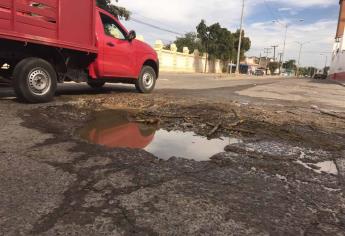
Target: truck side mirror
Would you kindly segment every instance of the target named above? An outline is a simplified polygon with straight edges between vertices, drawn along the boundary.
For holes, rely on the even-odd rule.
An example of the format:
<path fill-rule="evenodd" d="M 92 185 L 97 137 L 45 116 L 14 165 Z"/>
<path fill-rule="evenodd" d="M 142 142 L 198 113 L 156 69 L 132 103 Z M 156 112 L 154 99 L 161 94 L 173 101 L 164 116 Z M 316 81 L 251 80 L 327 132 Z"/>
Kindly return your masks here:
<path fill-rule="evenodd" d="M 128 33 L 127 38 L 129 41 L 133 41 L 136 37 L 136 32 L 132 30 Z"/>

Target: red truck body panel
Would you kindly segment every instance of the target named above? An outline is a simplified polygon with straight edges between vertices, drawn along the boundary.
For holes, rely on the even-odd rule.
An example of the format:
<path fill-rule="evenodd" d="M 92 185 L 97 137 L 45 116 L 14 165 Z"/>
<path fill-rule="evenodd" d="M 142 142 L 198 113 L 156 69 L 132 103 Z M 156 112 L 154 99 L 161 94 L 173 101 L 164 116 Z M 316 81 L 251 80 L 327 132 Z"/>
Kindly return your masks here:
<path fill-rule="evenodd" d="M 130 78 L 137 79 L 146 60 L 151 60 L 158 64 L 158 57 L 156 53 L 152 48 L 152 47 L 145 43 L 135 39 L 131 41 L 118 39 L 109 36 L 105 34 L 103 24 L 100 15 L 101 14 L 105 15 L 112 19 L 119 28 L 127 35 L 128 31 L 119 20 L 104 10 L 97 8 L 95 19 L 96 25 L 96 36 L 97 40 L 96 44 L 99 49 L 97 59 L 90 65 L 89 69 L 90 77 L 94 79 L 101 78 Z"/>
<path fill-rule="evenodd" d="M 80 52 L 92 53 L 91 62 L 86 60 L 89 64 L 84 68 L 88 73 L 88 79 L 103 79 L 116 81 L 116 79 L 123 79 L 128 81 L 138 78 L 145 63 L 153 63 L 158 77 L 159 64 L 156 52 L 147 44 L 136 39 L 128 40 L 128 31 L 116 17 L 96 6 L 96 0 L 0 0 L 0 39 L 5 39 L 55 47 L 65 49 L 71 49 Z M 123 37 L 119 38 L 106 32 L 105 27 L 107 27 L 103 21 L 115 29 L 115 27 L 122 33 Z"/>
<path fill-rule="evenodd" d="M 95 16 L 96 10 L 95 0 L 6 0 L 0 0 L 0 38 L 5 38 L 20 41 L 47 45 L 56 47 L 73 49 L 74 50 L 97 53 L 95 27 Z"/>

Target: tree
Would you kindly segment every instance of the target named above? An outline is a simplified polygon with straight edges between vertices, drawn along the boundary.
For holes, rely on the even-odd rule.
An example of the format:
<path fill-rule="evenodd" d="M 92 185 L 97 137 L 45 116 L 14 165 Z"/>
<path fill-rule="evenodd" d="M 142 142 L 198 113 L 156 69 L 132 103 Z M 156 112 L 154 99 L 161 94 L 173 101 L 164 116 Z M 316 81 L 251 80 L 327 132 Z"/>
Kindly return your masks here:
<path fill-rule="evenodd" d="M 199 52 L 204 52 L 204 49 L 201 43 L 201 41 L 197 36 L 197 34 L 193 32 L 188 32 L 190 33 L 186 33 L 183 37 L 178 37 L 174 42 L 176 45 L 179 52 L 183 52 L 183 47 L 188 47 L 190 51 L 190 52 L 194 52 L 195 49 L 199 50 Z M 169 47 L 166 48 L 170 48 L 170 45 Z"/>
<path fill-rule="evenodd" d="M 129 11 L 125 8 L 113 5 L 111 2 L 111 0 L 96 0 L 97 6 L 98 6 L 103 9 L 107 11 L 113 15 L 119 18 L 123 18 L 123 19 L 127 20 L 130 18 L 131 12 Z M 118 0 L 115 1 L 118 2 Z"/>
<path fill-rule="evenodd" d="M 277 62 L 270 62 L 268 65 L 270 71 L 272 75 L 276 73 L 275 72 L 278 68 L 279 70 L 279 63 Z"/>
<path fill-rule="evenodd" d="M 317 70 L 317 68 L 313 67 L 302 67 L 300 68 L 299 69 L 299 75 L 304 76 L 313 76 L 314 74 Z"/>
<path fill-rule="evenodd" d="M 235 61 L 237 56 L 237 47 L 239 39 L 240 31 L 238 29 L 235 33 L 231 33 L 227 28 L 223 28 L 219 23 L 212 24 L 214 25 L 207 26 L 205 21 L 203 19 L 196 28 L 197 30 L 197 36 L 200 40 L 203 48 L 208 53 L 210 58 L 213 59 L 217 58 L 222 60 L 223 62 L 227 62 L 231 60 Z M 242 38 L 241 55 L 241 59 L 245 59 L 245 52 L 249 50 L 251 46 L 251 42 L 249 38 L 245 36 L 244 30 L 242 34 L 243 40 Z"/>
<path fill-rule="evenodd" d="M 290 60 L 284 63 L 283 64 L 283 68 L 289 70 L 296 70 L 297 68 L 296 64 L 296 60 Z"/>
<path fill-rule="evenodd" d="M 223 61 L 229 61 L 231 58 L 234 47 L 234 42 L 232 33 L 227 29 L 226 28 L 222 28 L 220 24 L 218 23 L 209 26 L 210 34 L 209 53 L 211 58 L 214 59 L 218 58 L 219 59 Z"/>
<path fill-rule="evenodd" d="M 299 70 L 299 76 L 303 76 L 308 75 L 308 69 L 310 68 L 306 67 L 300 67 Z"/>
<path fill-rule="evenodd" d="M 249 50 L 251 47 L 251 41 L 249 37 L 245 37 L 245 32 L 243 29 L 242 34 L 241 47 L 240 58 L 241 60 L 245 59 L 245 52 L 249 51 Z M 238 30 L 234 33 L 233 34 L 234 39 L 234 44 L 237 45 L 239 44 L 239 42 L 240 30 Z M 237 52 L 238 50 L 236 45 L 235 47 L 235 53 L 232 57 L 231 60 L 236 61 L 237 59 Z"/>
<path fill-rule="evenodd" d="M 203 51 L 207 51 L 206 50 L 208 47 L 210 39 L 209 29 L 210 28 L 206 25 L 205 20 L 201 20 L 201 21 L 197 27 L 196 26 L 197 32 L 197 37 L 200 41 Z"/>

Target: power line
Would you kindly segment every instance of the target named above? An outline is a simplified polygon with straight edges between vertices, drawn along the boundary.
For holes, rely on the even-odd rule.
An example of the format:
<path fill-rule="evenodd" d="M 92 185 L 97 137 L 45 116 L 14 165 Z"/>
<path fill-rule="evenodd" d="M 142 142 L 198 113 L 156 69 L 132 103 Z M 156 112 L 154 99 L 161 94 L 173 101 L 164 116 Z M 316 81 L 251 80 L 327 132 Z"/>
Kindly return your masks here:
<path fill-rule="evenodd" d="M 136 19 L 132 17 L 131 16 L 130 20 L 137 23 L 148 26 L 149 27 L 162 31 L 170 33 L 176 35 L 180 36 L 184 36 L 184 34 L 179 32 L 174 31 L 169 29 L 164 28 L 153 24 L 147 23 L 143 21 Z"/>
<path fill-rule="evenodd" d="M 332 54 L 332 52 L 328 51 L 329 52 L 325 51 L 304 51 L 304 53 L 315 54 L 321 53 L 328 54 Z"/>
<path fill-rule="evenodd" d="M 151 18 L 150 18 L 138 13 L 139 12 L 136 12 L 132 14 L 142 19 L 148 20 L 148 21 L 152 23 L 150 24 L 158 25 L 162 28 L 164 28 L 168 29 L 172 31 L 178 32 L 180 31 L 175 28 L 172 28 L 170 25 L 166 24 L 165 24 L 161 21 Z M 186 33 L 188 32 L 184 32 L 184 34 Z"/>
<path fill-rule="evenodd" d="M 266 55 L 267 58 L 269 53 L 270 54 L 272 49 L 273 48 L 264 48 L 264 52 Z"/>
<path fill-rule="evenodd" d="M 273 58 L 275 63 L 276 59 L 276 48 L 280 47 L 277 45 L 273 45 L 275 46 L 270 46 L 273 48 L 274 52 L 274 57 Z"/>

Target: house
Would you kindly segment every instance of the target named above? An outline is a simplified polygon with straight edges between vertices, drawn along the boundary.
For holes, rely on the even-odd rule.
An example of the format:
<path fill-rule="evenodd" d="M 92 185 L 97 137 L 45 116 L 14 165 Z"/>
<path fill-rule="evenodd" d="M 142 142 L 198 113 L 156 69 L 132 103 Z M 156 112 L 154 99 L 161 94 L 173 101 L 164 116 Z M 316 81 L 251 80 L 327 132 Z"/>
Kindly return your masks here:
<path fill-rule="evenodd" d="M 345 25 L 345 0 L 341 0 L 339 1 L 340 9 L 339 18 L 338 23 L 335 40 L 333 48 L 332 58 L 329 75 L 331 79 L 337 80 L 341 80 L 345 81 L 345 52 L 344 54 L 345 48 L 345 39 L 344 35 Z"/>
<path fill-rule="evenodd" d="M 244 60 L 246 61 L 242 64 L 244 64 L 248 66 L 248 74 L 254 74 L 255 72 L 259 67 L 259 58 L 255 57 L 248 57 Z"/>
<path fill-rule="evenodd" d="M 249 57 L 242 63 L 248 66 L 248 71 L 253 73 L 257 70 L 261 70 L 265 72 L 265 74 L 270 74 L 270 72 L 268 68 L 269 63 L 275 61 L 271 58 L 267 57 Z"/>

